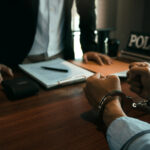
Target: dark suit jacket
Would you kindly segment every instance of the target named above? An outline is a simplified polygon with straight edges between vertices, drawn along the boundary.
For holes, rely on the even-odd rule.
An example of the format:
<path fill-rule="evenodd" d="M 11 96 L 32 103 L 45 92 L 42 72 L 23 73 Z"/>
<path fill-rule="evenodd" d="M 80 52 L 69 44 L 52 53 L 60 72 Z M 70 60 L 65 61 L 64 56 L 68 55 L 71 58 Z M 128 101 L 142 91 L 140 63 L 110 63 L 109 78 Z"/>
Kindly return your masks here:
<path fill-rule="evenodd" d="M 30 50 L 33 43 L 34 38 L 36 29 L 37 19 L 37 15 L 39 3 L 39 0 L 4 0 L 1 2 L 0 11 L 0 20 L 1 18 L 0 27 L 0 34 L 1 38 L 0 43 L 0 63 L 3 63 L 10 66 L 17 65 L 17 64 L 22 62 L 24 58 L 28 55 L 29 51 Z M 97 48 L 95 42 L 95 36 L 94 32 L 95 28 L 95 1 L 93 0 L 76 0 L 77 10 L 80 16 L 80 28 L 81 32 L 80 41 L 84 52 L 94 50 Z M 73 59 L 74 57 L 73 46 L 73 41 L 71 27 L 71 11 L 73 0 L 64 0 L 65 4 L 64 3 L 65 10 L 64 8 L 65 14 L 65 20 L 63 33 L 64 47 L 64 58 L 67 59 Z"/>

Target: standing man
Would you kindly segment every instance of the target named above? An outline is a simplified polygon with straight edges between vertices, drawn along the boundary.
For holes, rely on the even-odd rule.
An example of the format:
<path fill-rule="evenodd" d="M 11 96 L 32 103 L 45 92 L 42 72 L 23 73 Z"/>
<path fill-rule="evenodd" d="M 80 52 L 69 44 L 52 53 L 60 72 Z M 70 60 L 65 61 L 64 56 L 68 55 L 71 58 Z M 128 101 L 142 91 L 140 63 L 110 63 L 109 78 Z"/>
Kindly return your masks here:
<path fill-rule="evenodd" d="M 1 2 L 0 15 L 1 20 L 0 29 L 0 35 L 2 40 L 0 42 L 0 63 L 10 66 L 14 66 L 18 64 L 23 62 L 25 58 L 39 58 L 45 60 L 50 58 L 61 54 L 66 59 L 74 59 L 73 42 L 71 27 L 71 11 L 73 0 L 12 0 L 6 0 Z M 81 33 L 80 40 L 82 49 L 84 53 L 84 57 L 86 61 L 89 59 L 95 59 L 98 63 L 102 64 L 103 62 L 109 64 L 111 63 L 110 59 L 106 56 L 101 54 L 88 51 L 97 51 L 97 46 L 95 42 L 95 35 L 94 33 L 96 25 L 95 24 L 96 20 L 95 13 L 95 0 L 76 0 L 77 10 L 80 16 L 80 29 Z"/>

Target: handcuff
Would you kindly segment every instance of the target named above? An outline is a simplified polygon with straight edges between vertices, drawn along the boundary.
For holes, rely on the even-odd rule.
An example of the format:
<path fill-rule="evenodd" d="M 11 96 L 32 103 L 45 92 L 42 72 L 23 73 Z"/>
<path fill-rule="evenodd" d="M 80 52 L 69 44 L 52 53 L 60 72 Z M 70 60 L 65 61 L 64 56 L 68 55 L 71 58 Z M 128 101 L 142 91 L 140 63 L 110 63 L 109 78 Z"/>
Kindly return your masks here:
<path fill-rule="evenodd" d="M 119 98 L 122 107 L 123 109 L 123 100 L 127 99 L 131 99 L 131 97 L 127 96 L 121 91 L 117 90 L 114 90 L 110 92 L 105 95 L 100 101 L 98 105 L 98 112 L 103 114 L 104 109 L 106 104 L 115 99 L 113 98 L 116 96 L 118 96 L 120 98 L 120 100 Z"/>
<path fill-rule="evenodd" d="M 124 100 L 128 100 L 132 101 L 132 105 L 131 103 L 132 108 L 137 109 L 139 109 L 143 111 L 150 112 L 150 99 L 145 100 L 138 102 L 134 102 L 133 98 L 129 96 L 128 96 L 121 91 L 117 90 L 114 90 L 110 92 L 103 97 L 100 101 L 98 105 L 98 110 L 99 114 L 103 114 L 104 109 L 106 104 L 115 99 L 113 98 L 116 96 L 118 96 L 120 98 L 120 102 L 123 109 L 123 102 Z"/>
<path fill-rule="evenodd" d="M 126 96 L 122 91 L 116 90 L 114 90 L 108 93 L 102 98 L 98 104 L 98 108 L 97 106 L 98 112 L 98 119 L 99 117 L 97 124 L 98 122 L 98 126 L 99 130 L 101 130 L 105 135 L 106 133 L 107 127 L 106 127 L 104 122 L 103 121 L 103 114 L 105 107 L 106 104 L 115 99 L 116 96 L 118 96 L 120 101 L 120 103 L 123 109 L 123 102 L 125 99 L 129 99 L 131 97 Z"/>
<path fill-rule="evenodd" d="M 115 100 L 115 96 L 118 96 L 119 98 L 122 109 L 124 109 L 124 106 L 123 105 L 125 100 L 128 100 L 132 102 L 131 107 L 132 105 L 132 108 L 148 112 L 150 112 L 150 99 L 139 102 L 134 102 L 132 97 L 126 96 L 123 92 L 118 90 L 113 90 L 115 91 L 112 91 L 107 94 L 102 98 L 98 104 L 98 119 L 99 117 L 97 124 L 98 122 L 98 126 L 99 130 L 101 130 L 105 135 L 106 133 L 107 127 L 106 127 L 104 122 L 103 119 L 103 114 L 105 107 L 105 105 L 111 101 Z"/>
<path fill-rule="evenodd" d="M 132 105 L 133 108 L 141 110 L 146 112 L 150 112 L 150 99 L 148 98 L 149 99 L 138 102 L 133 102 Z"/>

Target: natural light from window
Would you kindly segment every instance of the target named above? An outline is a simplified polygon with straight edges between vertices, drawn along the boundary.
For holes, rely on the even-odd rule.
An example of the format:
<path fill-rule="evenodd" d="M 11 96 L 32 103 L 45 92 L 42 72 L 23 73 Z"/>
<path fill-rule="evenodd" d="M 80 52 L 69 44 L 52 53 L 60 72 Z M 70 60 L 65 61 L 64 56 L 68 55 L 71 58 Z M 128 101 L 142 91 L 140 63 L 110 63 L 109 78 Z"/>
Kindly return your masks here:
<path fill-rule="evenodd" d="M 72 28 L 74 40 L 74 45 L 75 59 L 77 60 L 82 59 L 83 54 L 81 49 L 80 40 L 80 36 L 79 21 L 79 15 L 77 13 L 76 9 L 75 2 L 74 2 L 72 10 L 72 19 L 73 17 L 72 22 Z"/>

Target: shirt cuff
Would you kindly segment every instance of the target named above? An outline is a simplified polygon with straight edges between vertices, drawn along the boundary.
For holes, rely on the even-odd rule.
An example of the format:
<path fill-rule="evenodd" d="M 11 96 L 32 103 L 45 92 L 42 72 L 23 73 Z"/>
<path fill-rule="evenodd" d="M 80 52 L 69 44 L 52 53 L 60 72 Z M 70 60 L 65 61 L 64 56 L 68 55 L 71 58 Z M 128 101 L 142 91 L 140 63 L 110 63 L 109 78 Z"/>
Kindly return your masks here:
<path fill-rule="evenodd" d="M 106 135 L 107 140 L 110 148 L 112 150 L 117 150 L 121 149 L 122 146 L 132 137 L 138 133 L 143 131 L 146 130 L 150 129 L 150 124 L 147 123 L 134 118 L 128 117 L 122 117 L 118 118 L 111 123 L 107 130 Z"/>

